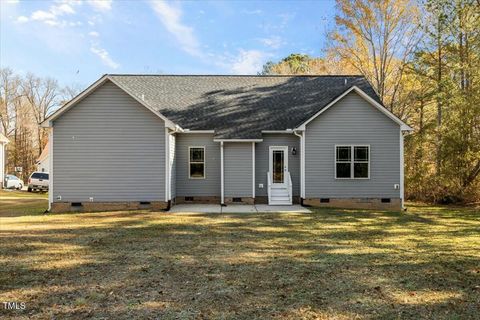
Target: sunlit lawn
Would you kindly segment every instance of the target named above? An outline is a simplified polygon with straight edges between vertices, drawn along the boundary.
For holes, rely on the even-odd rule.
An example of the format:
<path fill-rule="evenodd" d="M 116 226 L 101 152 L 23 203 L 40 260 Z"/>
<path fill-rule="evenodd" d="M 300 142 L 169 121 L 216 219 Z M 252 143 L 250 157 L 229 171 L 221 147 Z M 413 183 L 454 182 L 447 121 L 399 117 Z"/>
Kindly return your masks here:
<path fill-rule="evenodd" d="M 411 206 L 407 213 L 322 209 L 310 214 L 185 214 L 173 215 L 161 212 L 118 212 L 44 215 L 46 201 L 38 198 L 37 209 L 33 208 L 31 195 L 19 197 L 14 201 L 0 192 L 0 301 L 26 302 L 26 311 L 0 311 L 0 318 L 62 319 L 67 318 L 150 319 L 237 319 L 274 318 L 337 319 L 352 318 L 405 319 L 478 319 L 480 312 L 480 211 L 472 209 Z"/>

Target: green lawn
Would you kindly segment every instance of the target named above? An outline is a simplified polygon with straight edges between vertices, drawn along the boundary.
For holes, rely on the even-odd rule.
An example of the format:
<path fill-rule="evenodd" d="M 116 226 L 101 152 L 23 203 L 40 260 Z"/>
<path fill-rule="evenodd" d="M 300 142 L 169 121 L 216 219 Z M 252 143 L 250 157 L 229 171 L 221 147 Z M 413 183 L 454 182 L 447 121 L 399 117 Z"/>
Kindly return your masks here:
<path fill-rule="evenodd" d="M 273 319 L 478 319 L 480 307 L 480 213 L 478 209 L 435 207 L 411 205 L 407 213 L 324 209 L 308 214 L 175 214 L 144 211 L 41 215 L 47 204 L 43 194 L 10 193 L 8 198 L 3 191 L 0 196 L 0 301 L 26 302 L 26 311 L 0 311 L 0 318 L 59 319 L 69 318 L 126 319 Z"/>

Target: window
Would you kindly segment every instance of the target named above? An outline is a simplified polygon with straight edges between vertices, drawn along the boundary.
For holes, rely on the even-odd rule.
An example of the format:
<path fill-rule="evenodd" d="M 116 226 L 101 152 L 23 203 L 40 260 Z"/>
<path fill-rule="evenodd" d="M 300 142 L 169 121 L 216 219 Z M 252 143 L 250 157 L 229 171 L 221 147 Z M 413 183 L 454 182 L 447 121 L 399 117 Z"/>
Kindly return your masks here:
<path fill-rule="evenodd" d="M 31 175 L 31 178 L 35 179 L 39 179 L 48 180 L 49 178 L 49 174 L 45 173 L 36 172 Z"/>
<path fill-rule="evenodd" d="M 205 147 L 189 147 L 189 175 L 190 179 L 204 179 L 205 177 Z"/>
<path fill-rule="evenodd" d="M 369 153 L 369 146 L 355 146 L 351 145 L 349 146 L 336 146 L 336 159 L 335 157 L 336 172 L 335 179 L 369 179 Z"/>

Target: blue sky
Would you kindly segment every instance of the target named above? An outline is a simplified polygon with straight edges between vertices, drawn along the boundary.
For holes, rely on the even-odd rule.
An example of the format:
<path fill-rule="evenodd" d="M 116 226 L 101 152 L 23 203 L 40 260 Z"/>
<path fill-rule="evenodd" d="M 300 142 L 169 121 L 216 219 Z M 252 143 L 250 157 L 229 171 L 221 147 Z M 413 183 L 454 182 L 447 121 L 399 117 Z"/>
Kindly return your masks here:
<path fill-rule="evenodd" d="M 218 74 L 255 74 L 266 61 L 279 59 L 291 53 L 298 52 L 316 56 L 321 55 L 327 29 L 333 24 L 335 6 L 334 1 L 187 1 L 180 2 L 107 0 L 77 1 L 32 1 L 2 0 L 0 6 L 0 67 L 9 67 L 20 73 L 32 72 L 40 76 L 48 76 L 58 79 L 62 85 L 87 85 L 106 73 Z"/>

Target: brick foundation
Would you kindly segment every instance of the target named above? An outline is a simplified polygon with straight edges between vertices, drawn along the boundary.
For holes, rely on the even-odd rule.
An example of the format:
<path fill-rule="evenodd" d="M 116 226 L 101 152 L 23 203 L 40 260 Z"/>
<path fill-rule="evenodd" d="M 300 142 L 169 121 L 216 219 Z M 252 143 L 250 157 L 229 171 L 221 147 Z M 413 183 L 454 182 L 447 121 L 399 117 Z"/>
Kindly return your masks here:
<path fill-rule="evenodd" d="M 240 202 L 233 202 L 233 197 L 225 197 L 224 200 L 225 204 L 244 204 L 253 205 L 255 200 L 254 198 L 250 197 L 240 197 L 242 201 Z"/>
<path fill-rule="evenodd" d="M 193 200 L 191 201 L 187 201 L 185 200 L 185 196 L 179 196 L 174 199 L 175 204 L 185 204 L 192 203 L 197 204 L 195 203 L 202 204 L 220 204 L 221 199 L 219 198 L 221 197 L 213 196 L 192 196 Z"/>
<path fill-rule="evenodd" d="M 318 207 L 333 207 L 337 208 L 360 209 L 368 209 L 385 210 L 400 211 L 402 210 L 400 198 L 391 198 L 389 203 L 383 203 L 380 198 L 330 198 L 328 202 L 320 202 L 320 198 L 308 198 L 303 200 L 303 204 Z"/>
<path fill-rule="evenodd" d="M 175 204 L 190 204 L 188 203 L 197 204 L 220 204 L 221 202 L 221 197 L 213 196 L 192 196 L 193 200 L 185 200 L 185 196 L 180 196 L 182 197 L 176 197 L 175 200 Z M 250 205 L 254 204 L 254 199 L 250 197 L 239 197 L 243 200 L 240 202 L 233 202 L 233 197 L 226 197 L 224 198 L 225 204 L 250 204 Z"/>
<path fill-rule="evenodd" d="M 155 210 L 153 211 L 165 210 L 168 206 L 168 202 L 158 201 L 153 201 L 148 204 L 140 204 L 140 202 L 81 202 L 82 206 L 72 206 L 72 202 L 53 202 L 51 208 L 51 212 L 57 213 L 66 212 L 90 212 L 111 211 L 134 210 Z"/>
<path fill-rule="evenodd" d="M 255 198 L 255 204 L 268 204 L 268 196 L 258 196 L 256 197 Z M 293 196 L 292 203 L 295 204 L 300 204 L 300 197 L 298 196 Z"/>

